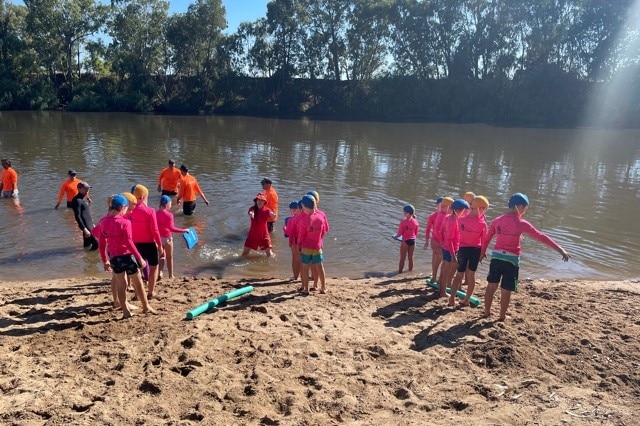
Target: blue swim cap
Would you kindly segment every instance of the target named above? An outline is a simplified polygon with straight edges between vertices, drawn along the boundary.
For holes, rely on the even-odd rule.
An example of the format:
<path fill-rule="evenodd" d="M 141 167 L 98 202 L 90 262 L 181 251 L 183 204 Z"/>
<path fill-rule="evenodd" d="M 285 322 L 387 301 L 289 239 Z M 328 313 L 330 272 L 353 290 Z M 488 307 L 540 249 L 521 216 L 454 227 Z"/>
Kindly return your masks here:
<path fill-rule="evenodd" d="M 406 213 L 414 215 L 413 214 L 415 213 L 415 209 L 413 205 L 409 204 L 408 204 L 403 207 L 403 211 Z"/>
<path fill-rule="evenodd" d="M 124 206 L 129 206 L 129 202 L 126 197 L 120 194 L 114 196 L 111 202 L 111 204 L 112 208 L 118 210 Z"/>
<path fill-rule="evenodd" d="M 436 200 L 436 204 L 440 204 L 443 200 L 443 197 L 438 197 Z"/>
<path fill-rule="evenodd" d="M 514 193 L 510 198 L 508 204 L 508 208 L 512 208 L 519 205 L 529 206 L 529 201 L 528 197 L 524 194 L 520 193 Z"/>
<path fill-rule="evenodd" d="M 289 205 L 289 209 L 298 209 L 299 203 L 298 201 L 292 201 Z"/>
<path fill-rule="evenodd" d="M 314 197 L 310 195 L 306 195 L 302 197 L 301 202 L 303 206 L 309 208 L 309 209 L 313 209 L 315 207 L 316 201 Z"/>
<path fill-rule="evenodd" d="M 161 206 L 165 206 L 169 203 L 171 202 L 171 197 L 170 197 L 167 195 L 163 195 L 160 200 L 160 204 Z"/>
<path fill-rule="evenodd" d="M 452 203 L 451 208 L 453 210 L 470 209 L 468 202 L 463 199 L 457 199 Z"/>

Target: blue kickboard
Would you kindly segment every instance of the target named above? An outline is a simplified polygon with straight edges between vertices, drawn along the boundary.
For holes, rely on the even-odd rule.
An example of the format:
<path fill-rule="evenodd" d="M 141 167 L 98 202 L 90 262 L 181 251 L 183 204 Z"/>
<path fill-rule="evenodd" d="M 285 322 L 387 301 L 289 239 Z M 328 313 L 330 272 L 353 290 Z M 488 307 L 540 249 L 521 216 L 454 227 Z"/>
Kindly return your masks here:
<path fill-rule="evenodd" d="M 199 240 L 198 235 L 194 228 L 190 227 L 187 232 L 183 233 L 183 237 L 185 241 L 186 245 L 188 249 L 192 249 L 197 244 Z"/>

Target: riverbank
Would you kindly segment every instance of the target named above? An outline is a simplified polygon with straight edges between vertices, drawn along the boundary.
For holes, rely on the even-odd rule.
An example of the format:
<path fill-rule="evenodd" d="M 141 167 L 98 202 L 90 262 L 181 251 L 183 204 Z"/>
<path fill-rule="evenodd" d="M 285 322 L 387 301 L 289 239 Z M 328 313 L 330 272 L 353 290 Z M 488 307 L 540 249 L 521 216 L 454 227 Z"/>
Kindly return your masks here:
<path fill-rule="evenodd" d="M 640 284 L 631 282 L 533 281 L 523 283 L 521 292 L 515 295 L 505 324 L 481 318 L 481 309 L 449 309 L 424 284 L 424 276 L 400 276 L 365 279 L 329 278 L 327 295 L 299 296 L 296 284 L 280 278 L 257 280 L 230 280 L 210 278 L 184 278 L 160 282 L 160 294 L 154 302 L 159 316 L 139 314 L 125 321 L 111 307 L 108 281 L 102 278 L 0 283 L 0 370 L 0 418 L 4 424 L 218 424 L 312 425 L 345 424 L 635 424 L 635 408 L 640 405 L 640 319 L 635 314 L 640 298 Z M 216 296 L 250 284 L 255 290 L 191 321 L 184 321 L 186 311 Z M 477 294 L 482 298 L 485 284 L 480 282 Z"/>

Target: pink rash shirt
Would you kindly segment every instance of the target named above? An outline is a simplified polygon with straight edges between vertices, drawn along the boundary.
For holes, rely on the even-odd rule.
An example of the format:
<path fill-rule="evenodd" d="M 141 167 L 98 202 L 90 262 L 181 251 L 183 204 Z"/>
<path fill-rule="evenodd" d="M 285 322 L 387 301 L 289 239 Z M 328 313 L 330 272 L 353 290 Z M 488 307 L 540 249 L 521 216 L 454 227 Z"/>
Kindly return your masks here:
<path fill-rule="evenodd" d="M 402 236 L 402 240 L 405 241 L 413 239 L 414 240 L 416 239 L 419 229 L 419 223 L 414 217 L 409 217 L 401 221 L 396 234 L 396 237 Z"/>
<path fill-rule="evenodd" d="M 455 255 L 459 249 L 460 245 L 460 231 L 458 217 L 454 214 L 450 214 L 446 216 L 446 217 L 442 225 L 442 236 L 443 234 L 442 247 L 443 249 L 449 251 L 450 255 Z"/>
<path fill-rule="evenodd" d="M 487 233 L 487 225 L 484 216 L 478 216 L 470 214 L 459 219 L 460 237 L 460 247 L 470 247 L 481 248 L 485 237 Z"/>
<path fill-rule="evenodd" d="M 112 216 L 108 215 L 99 221 L 101 230 L 99 241 L 99 250 L 103 262 L 107 262 L 106 250 L 108 244 L 109 254 L 111 258 L 128 254 L 133 254 L 139 260 L 141 257 L 132 240 L 132 225 L 130 221 L 124 218 L 121 214 Z"/>
<path fill-rule="evenodd" d="M 174 217 L 172 213 L 166 209 L 163 208 L 156 211 L 156 215 L 158 230 L 161 238 L 170 238 L 173 232 L 177 233 L 181 233 L 185 232 L 185 229 L 177 228 L 174 223 Z"/>
<path fill-rule="evenodd" d="M 297 241 L 298 231 L 298 224 L 302 216 L 302 213 L 292 216 L 289 220 L 286 225 L 286 232 L 289 237 L 289 246 L 295 246 Z"/>
<path fill-rule="evenodd" d="M 494 235 L 497 235 L 494 247 L 494 251 L 506 251 L 506 254 L 511 254 L 519 256 L 521 252 L 521 236 L 523 233 L 528 235 L 532 238 L 556 250 L 560 250 L 560 246 L 549 237 L 539 231 L 530 223 L 514 214 L 507 213 L 495 218 L 492 222 L 487 235 L 482 246 L 482 253 L 485 253 Z"/>
<path fill-rule="evenodd" d="M 324 216 L 315 212 L 309 215 L 303 213 L 297 225 L 298 227 L 297 245 L 303 249 L 307 249 L 318 250 L 322 249 L 322 237 L 327 233 L 327 224 Z"/>
<path fill-rule="evenodd" d="M 427 221 L 426 225 L 425 238 L 426 241 L 430 241 L 429 240 L 430 233 L 434 230 L 435 221 L 437 217 L 439 210 L 438 210 L 431 213 L 428 218 Z"/>
<path fill-rule="evenodd" d="M 158 246 L 162 245 L 157 223 L 156 214 L 154 209 L 143 204 L 139 204 L 130 214 L 130 219 L 132 224 L 133 240 L 136 243 L 151 243 L 155 242 Z"/>
<path fill-rule="evenodd" d="M 442 240 L 443 236 L 442 231 L 442 225 L 448 214 L 444 211 L 438 211 L 434 220 L 434 224 L 433 228 L 432 235 L 433 240 L 442 245 L 443 241 Z"/>
<path fill-rule="evenodd" d="M 316 213 L 323 217 L 324 220 L 326 225 L 326 232 L 330 232 L 330 228 L 328 220 L 324 211 L 317 209 L 316 208 Z"/>

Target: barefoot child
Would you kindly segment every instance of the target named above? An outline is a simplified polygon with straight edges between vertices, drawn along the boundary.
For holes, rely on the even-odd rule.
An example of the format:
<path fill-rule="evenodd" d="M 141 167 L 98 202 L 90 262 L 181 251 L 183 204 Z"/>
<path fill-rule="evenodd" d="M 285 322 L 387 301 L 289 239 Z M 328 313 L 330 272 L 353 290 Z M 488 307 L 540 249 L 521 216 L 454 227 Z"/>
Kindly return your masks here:
<path fill-rule="evenodd" d="M 432 269 L 431 281 L 436 282 L 437 275 L 440 264 L 442 261 L 442 251 L 441 247 L 434 239 L 434 233 L 433 233 L 435 221 L 439 214 L 443 197 L 438 197 L 436 201 L 436 206 L 434 211 L 429 216 L 427 220 L 425 235 L 425 243 L 422 249 L 427 250 L 431 241 L 432 257 L 431 261 Z"/>
<path fill-rule="evenodd" d="M 126 301 L 126 281 L 124 275 L 128 275 L 135 288 L 138 299 L 142 302 L 143 313 L 157 313 L 149 304 L 143 286 L 139 270 L 145 262 L 135 246 L 132 239 L 131 222 L 123 217 L 127 210 L 128 202 L 124 196 L 117 195 L 112 198 L 111 206 L 117 212 L 113 215 L 106 216 L 101 223 L 100 243 L 99 248 L 105 271 L 112 271 L 115 277 L 119 303 L 123 313 L 123 319 L 133 316 Z M 109 260 L 107 257 L 105 248 L 108 244 L 109 250 Z"/>
<path fill-rule="evenodd" d="M 415 209 L 411 204 L 407 204 L 403 208 L 404 219 L 400 222 L 396 235 L 393 238 L 398 239 L 401 237 L 400 247 L 399 274 L 403 272 L 405 261 L 408 256 L 408 270 L 410 273 L 413 269 L 413 256 L 416 238 L 419 230 L 419 224 L 415 217 Z"/>
<path fill-rule="evenodd" d="M 158 280 L 162 279 L 165 262 L 166 264 L 170 280 L 174 278 L 173 259 L 173 240 L 172 233 L 181 233 L 188 232 L 188 230 L 183 228 L 177 228 L 174 223 L 174 217 L 170 210 L 172 205 L 171 197 L 167 195 L 162 195 L 160 201 L 160 206 L 156 213 L 158 228 L 162 242 L 165 256 L 160 258 L 159 265 Z"/>
<path fill-rule="evenodd" d="M 484 317 L 490 317 L 492 301 L 499 284 L 501 288 L 500 313 L 499 320 L 504 322 L 510 302 L 511 293 L 518 290 L 519 259 L 521 251 L 520 245 L 522 234 L 526 234 L 538 241 L 556 250 L 565 262 L 569 260 L 570 256 L 564 249 L 549 237 L 535 228 L 532 224 L 522 218 L 528 208 L 529 202 L 528 197 L 520 192 L 510 196 L 507 212 L 493 220 L 481 249 L 481 259 L 486 256 L 486 251 L 492 239 L 496 235 L 496 241 L 493 249 L 489 272 L 487 277 L 488 285 L 485 295 L 485 304 Z"/>
<path fill-rule="evenodd" d="M 436 271 L 440 270 L 440 274 L 432 277 L 432 282 L 441 283 L 443 272 L 443 257 L 442 226 L 446 218 L 450 212 L 450 207 L 454 200 L 450 197 L 444 197 L 440 205 L 440 209 L 434 221 L 434 227 L 432 233 L 432 247 L 439 247 L 440 253 L 439 257 L 439 262 L 435 269 Z"/>
<path fill-rule="evenodd" d="M 471 203 L 471 210 L 469 214 L 459 219 L 460 239 L 460 246 L 457 258 L 458 258 L 457 271 L 452 284 L 449 304 L 453 305 L 455 301 L 455 295 L 461 285 L 464 276 L 468 286 L 465 298 L 460 303 L 461 306 L 468 306 L 475 287 L 475 273 L 479 263 L 482 244 L 487 233 L 487 225 L 484 217 L 484 213 L 489 206 L 487 198 L 483 196 L 477 196 Z"/>
<path fill-rule="evenodd" d="M 443 251 L 442 279 L 439 283 L 439 297 L 446 297 L 446 290 L 451 283 L 457 264 L 457 254 L 460 243 L 460 232 L 458 220 L 465 210 L 470 208 L 467 202 L 462 199 L 457 199 L 451 205 L 451 212 L 444 221 L 442 227 L 441 236 Z"/>
<path fill-rule="evenodd" d="M 285 223 L 283 230 L 286 238 L 288 238 L 292 256 L 292 265 L 293 279 L 297 280 L 301 270 L 300 255 L 297 245 L 298 222 L 301 216 L 301 205 L 299 201 L 294 201 L 289 204 L 291 217 L 285 218 Z"/>
<path fill-rule="evenodd" d="M 326 221 L 323 216 L 317 213 L 315 207 L 316 203 L 314 198 L 309 195 L 302 196 L 303 209 L 304 213 L 298 224 L 298 236 L 297 241 L 301 256 L 301 261 L 302 265 L 301 272 L 302 286 L 300 290 L 304 294 L 309 295 L 309 273 L 310 269 L 319 280 L 320 284 L 320 294 L 326 293 L 325 274 L 323 263 L 322 239 L 327 231 L 327 226 Z"/>
<path fill-rule="evenodd" d="M 245 241 L 242 256 L 247 256 L 251 250 L 264 250 L 268 258 L 273 253 L 272 246 L 268 229 L 268 220 L 276 217 L 275 214 L 270 208 L 266 207 L 267 198 L 264 193 L 259 193 L 254 200 L 254 205 L 248 209 L 248 213 L 250 220 L 250 227 L 248 235 Z"/>

